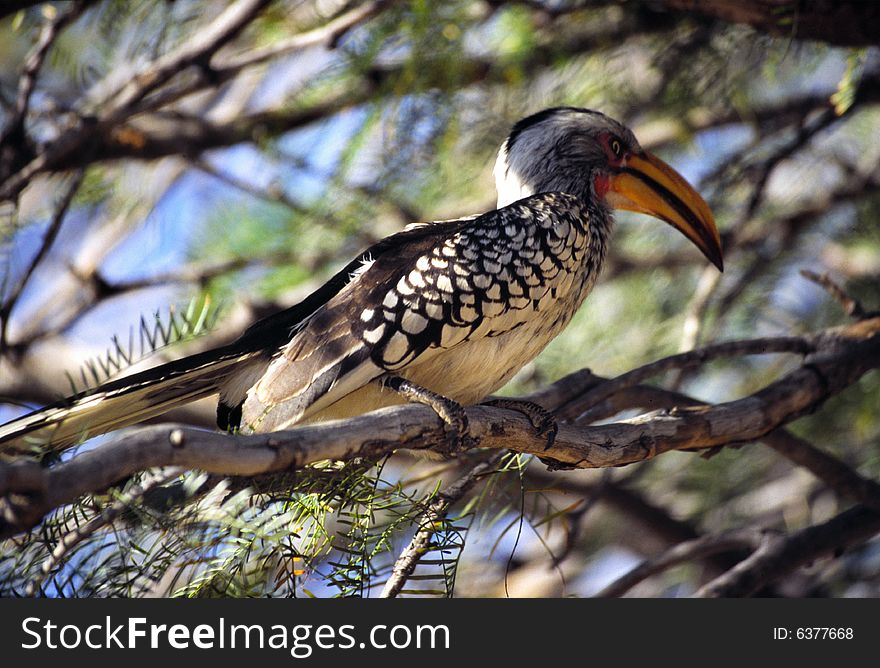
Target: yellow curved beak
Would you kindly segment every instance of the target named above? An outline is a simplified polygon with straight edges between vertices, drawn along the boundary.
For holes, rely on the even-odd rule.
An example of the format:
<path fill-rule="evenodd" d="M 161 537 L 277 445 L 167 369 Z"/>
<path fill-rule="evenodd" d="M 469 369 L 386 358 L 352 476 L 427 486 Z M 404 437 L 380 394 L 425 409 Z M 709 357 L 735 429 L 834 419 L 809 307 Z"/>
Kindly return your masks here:
<path fill-rule="evenodd" d="M 723 272 L 723 261 L 720 237 L 711 211 L 705 201 L 682 176 L 666 163 L 650 153 L 645 152 L 640 155 L 633 155 L 629 157 L 623 170 L 610 178 L 610 188 L 605 198 L 612 207 L 644 213 L 658 218 L 670 224 L 684 234 L 719 270 Z"/>

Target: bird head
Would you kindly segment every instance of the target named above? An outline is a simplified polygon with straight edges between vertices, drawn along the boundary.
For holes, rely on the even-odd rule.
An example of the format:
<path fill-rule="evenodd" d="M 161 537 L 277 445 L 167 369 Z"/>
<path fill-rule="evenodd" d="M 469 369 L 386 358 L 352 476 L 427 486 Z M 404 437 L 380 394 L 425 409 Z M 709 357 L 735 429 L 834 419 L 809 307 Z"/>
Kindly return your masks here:
<path fill-rule="evenodd" d="M 683 233 L 719 270 L 723 270 L 721 243 L 711 210 L 703 199 L 677 171 L 660 159 L 642 148 L 631 130 L 600 112 L 572 107 L 560 107 L 542 111 L 517 122 L 500 150 L 495 168 L 499 207 L 531 195 L 544 192 L 567 192 L 609 208 L 640 212 L 663 220 Z"/>

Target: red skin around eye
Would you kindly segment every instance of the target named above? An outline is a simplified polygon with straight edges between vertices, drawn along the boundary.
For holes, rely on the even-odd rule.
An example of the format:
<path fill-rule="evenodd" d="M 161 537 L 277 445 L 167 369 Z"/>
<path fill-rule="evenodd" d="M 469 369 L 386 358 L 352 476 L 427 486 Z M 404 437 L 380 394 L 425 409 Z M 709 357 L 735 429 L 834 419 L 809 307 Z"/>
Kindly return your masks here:
<path fill-rule="evenodd" d="M 599 135 L 599 140 L 607 157 L 609 166 L 613 168 L 620 168 L 626 156 L 616 157 L 610 145 L 612 140 L 611 136 L 607 133 L 603 133 Z M 593 185 L 594 191 L 599 198 L 604 198 L 608 192 L 611 186 L 610 175 L 606 173 L 598 173 L 593 180 Z"/>
<path fill-rule="evenodd" d="M 599 198 L 604 198 L 610 188 L 610 177 L 606 174 L 597 174 L 594 178 L 593 183 L 594 191 Z"/>
<path fill-rule="evenodd" d="M 611 138 L 608 133 L 603 133 L 599 136 L 599 140 L 605 152 L 610 166 L 615 167 L 619 167 L 622 163 L 625 156 L 616 157 L 610 146 Z"/>

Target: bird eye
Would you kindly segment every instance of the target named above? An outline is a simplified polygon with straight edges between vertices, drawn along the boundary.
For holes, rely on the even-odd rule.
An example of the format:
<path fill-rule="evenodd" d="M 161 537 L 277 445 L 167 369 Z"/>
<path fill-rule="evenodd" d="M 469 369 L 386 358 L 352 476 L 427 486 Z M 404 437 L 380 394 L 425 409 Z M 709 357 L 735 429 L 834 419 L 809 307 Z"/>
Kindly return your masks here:
<path fill-rule="evenodd" d="M 622 154 L 622 150 L 621 143 L 616 139 L 612 139 L 610 142 L 610 147 L 613 154 L 616 158 L 620 158 Z"/>

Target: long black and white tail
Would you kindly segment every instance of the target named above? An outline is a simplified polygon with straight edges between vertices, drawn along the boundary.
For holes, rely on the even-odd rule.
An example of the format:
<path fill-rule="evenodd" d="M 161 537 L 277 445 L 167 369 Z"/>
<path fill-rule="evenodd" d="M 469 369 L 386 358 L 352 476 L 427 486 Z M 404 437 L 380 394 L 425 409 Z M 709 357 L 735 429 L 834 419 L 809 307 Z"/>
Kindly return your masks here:
<path fill-rule="evenodd" d="M 253 351 L 237 349 L 230 346 L 204 352 L 115 380 L 52 404 L 0 426 L 0 452 L 18 452 L 49 447 L 60 450 L 95 436 L 158 416 L 173 408 L 220 392 L 225 381 L 254 355 Z"/>

